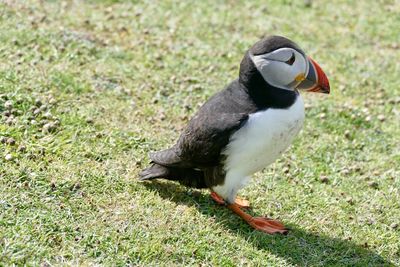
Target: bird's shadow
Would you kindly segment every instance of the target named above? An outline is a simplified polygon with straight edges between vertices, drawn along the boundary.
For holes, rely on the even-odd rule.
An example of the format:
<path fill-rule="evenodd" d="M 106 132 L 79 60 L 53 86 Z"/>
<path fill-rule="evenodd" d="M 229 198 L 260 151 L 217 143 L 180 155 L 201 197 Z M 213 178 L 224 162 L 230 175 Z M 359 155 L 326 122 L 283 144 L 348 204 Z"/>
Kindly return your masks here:
<path fill-rule="evenodd" d="M 270 235 L 255 231 L 238 218 L 230 219 L 236 217 L 227 209 L 220 208 L 210 209 L 210 205 L 216 207 L 211 198 L 196 190 L 188 190 L 173 182 L 166 182 L 152 181 L 143 183 L 148 190 L 157 192 L 161 197 L 179 204 L 190 206 L 194 206 L 203 214 L 207 216 L 214 217 L 217 222 L 234 232 L 244 236 L 247 241 L 260 250 L 264 250 L 274 254 L 279 257 L 283 258 L 295 265 L 302 266 L 395 266 L 394 264 L 386 260 L 376 253 L 367 247 L 356 244 L 350 240 L 344 240 L 314 233 L 310 233 L 300 228 L 296 225 L 287 225 L 290 229 L 289 235 Z"/>

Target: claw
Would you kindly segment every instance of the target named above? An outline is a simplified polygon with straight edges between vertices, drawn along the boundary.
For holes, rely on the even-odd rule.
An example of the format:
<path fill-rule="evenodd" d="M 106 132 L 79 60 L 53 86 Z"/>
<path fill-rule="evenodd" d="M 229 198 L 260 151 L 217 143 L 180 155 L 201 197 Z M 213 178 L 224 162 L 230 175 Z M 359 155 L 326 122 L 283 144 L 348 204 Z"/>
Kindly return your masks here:
<path fill-rule="evenodd" d="M 262 217 L 252 217 L 248 222 L 252 227 L 260 231 L 267 232 L 265 233 L 272 234 L 278 233 L 282 234 L 286 234 L 288 233 L 288 229 L 286 229 L 282 223 L 276 220 L 269 219 Z"/>

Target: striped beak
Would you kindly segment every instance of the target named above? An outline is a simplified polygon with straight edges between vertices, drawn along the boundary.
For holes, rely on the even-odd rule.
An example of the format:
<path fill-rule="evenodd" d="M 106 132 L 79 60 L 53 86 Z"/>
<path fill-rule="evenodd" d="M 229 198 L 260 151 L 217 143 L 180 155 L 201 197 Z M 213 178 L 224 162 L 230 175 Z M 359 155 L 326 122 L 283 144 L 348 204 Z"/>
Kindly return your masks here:
<path fill-rule="evenodd" d="M 328 79 L 326 75 L 321 68 L 314 60 L 309 57 L 308 58 L 309 70 L 307 76 L 305 77 L 303 76 L 302 80 L 296 88 L 300 90 L 302 90 L 310 92 L 317 92 L 329 94 L 330 92 L 330 88 Z"/>

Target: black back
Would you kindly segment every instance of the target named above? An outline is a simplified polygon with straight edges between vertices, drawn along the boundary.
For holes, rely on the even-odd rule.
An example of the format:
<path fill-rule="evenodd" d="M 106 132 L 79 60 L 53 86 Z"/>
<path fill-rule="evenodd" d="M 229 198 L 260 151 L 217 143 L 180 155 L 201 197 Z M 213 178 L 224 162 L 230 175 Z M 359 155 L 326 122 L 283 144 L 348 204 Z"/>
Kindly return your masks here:
<path fill-rule="evenodd" d="M 195 167 L 200 168 L 220 165 L 223 159 L 221 153 L 228 143 L 231 135 L 246 123 L 249 115 L 258 111 L 270 108 L 276 108 L 285 109 L 291 106 L 296 100 L 298 93 L 294 91 L 283 90 L 272 86 L 265 81 L 250 58 L 250 52 L 254 55 L 268 53 L 277 49 L 285 47 L 291 47 L 304 54 L 304 52 L 294 43 L 286 38 L 278 36 L 271 36 L 258 41 L 254 46 L 247 51 L 240 65 L 239 78 L 209 99 L 199 110 L 191 120 L 188 125 L 182 133 L 176 145 L 169 149 L 151 154 L 151 159 L 156 163 L 165 166 L 169 166 L 189 168 Z"/>

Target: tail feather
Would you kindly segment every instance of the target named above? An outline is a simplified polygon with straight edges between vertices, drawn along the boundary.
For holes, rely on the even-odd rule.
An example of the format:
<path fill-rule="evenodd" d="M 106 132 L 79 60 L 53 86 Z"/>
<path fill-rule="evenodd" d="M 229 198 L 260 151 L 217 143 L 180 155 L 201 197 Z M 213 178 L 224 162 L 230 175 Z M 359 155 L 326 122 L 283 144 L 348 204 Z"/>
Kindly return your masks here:
<path fill-rule="evenodd" d="M 176 147 L 173 147 L 168 149 L 151 153 L 150 152 L 150 157 L 152 161 L 158 164 L 165 166 L 180 166 L 184 165 L 180 157 L 177 152 Z"/>
<path fill-rule="evenodd" d="M 143 181 L 145 180 L 149 180 L 153 179 L 162 178 L 169 180 L 177 181 L 181 184 L 186 186 L 198 188 L 207 188 L 204 176 L 204 172 L 200 170 L 196 170 L 191 168 L 187 168 L 169 167 L 164 166 L 154 163 L 142 171 L 139 175 L 139 180 Z"/>
<path fill-rule="evenodd" d="M 141 181 L 153 179 L 160 178 L 168 176 L 169 172 L 168 168 L 158 164 L 152 164 L 152 165 L 143 170 L 139 173 L 139 180 L 141 180 Z"/>

